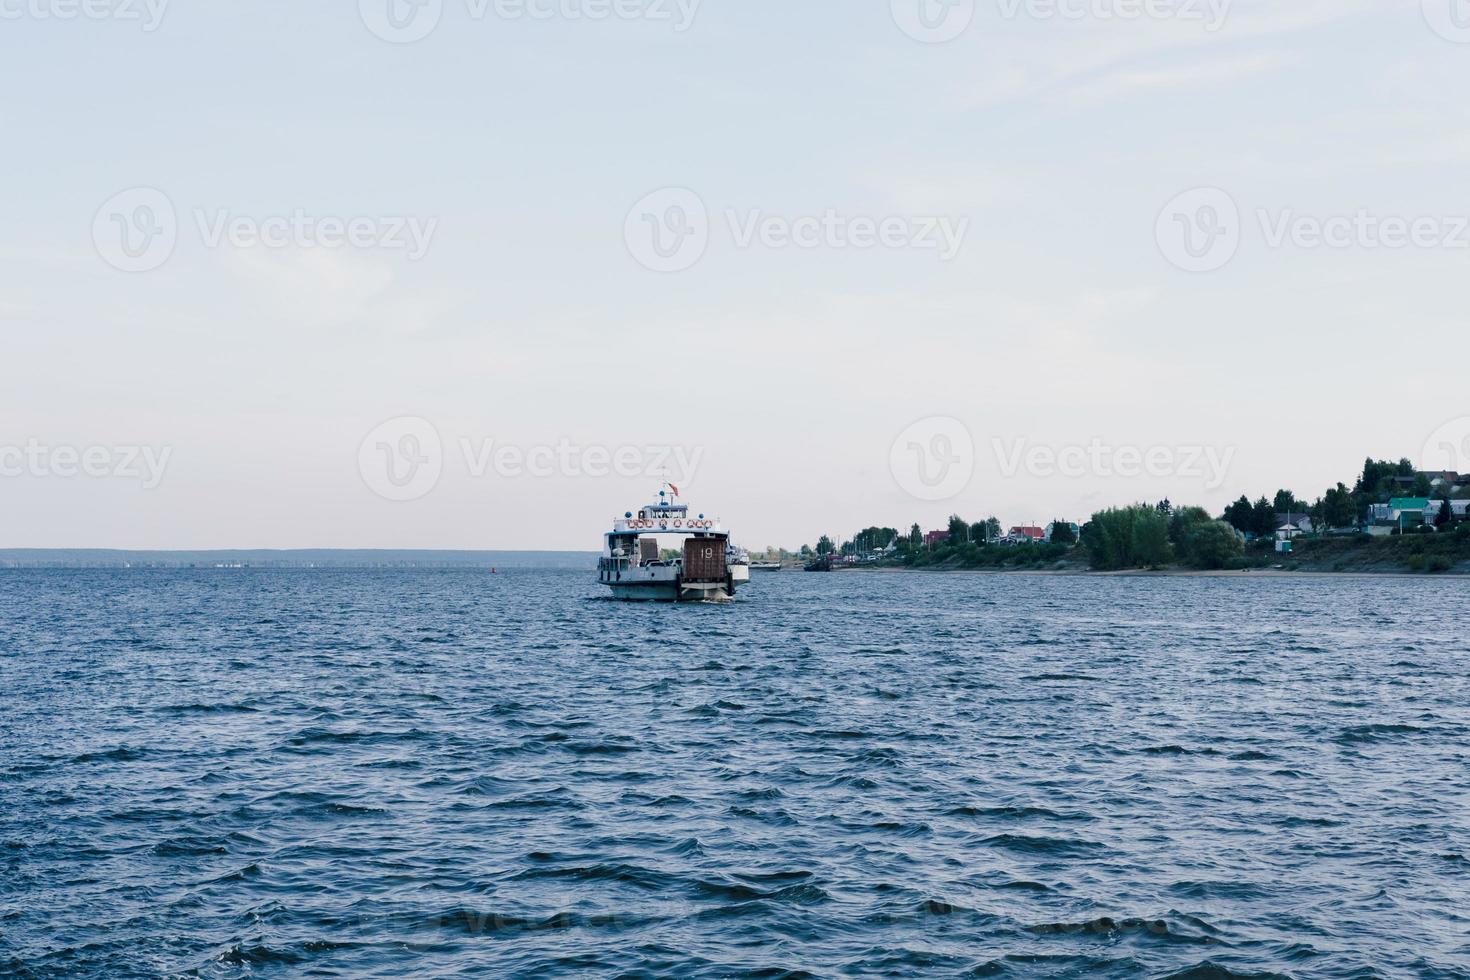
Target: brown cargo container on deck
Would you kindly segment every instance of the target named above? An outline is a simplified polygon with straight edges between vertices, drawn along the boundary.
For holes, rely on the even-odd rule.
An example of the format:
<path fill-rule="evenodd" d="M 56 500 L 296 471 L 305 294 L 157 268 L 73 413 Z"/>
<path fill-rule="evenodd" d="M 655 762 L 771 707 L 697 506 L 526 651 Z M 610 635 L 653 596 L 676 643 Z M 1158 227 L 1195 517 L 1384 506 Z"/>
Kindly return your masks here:
<path fill-rule="evenodd" d="M 723 539 L 711 538 L 692 538 L 685 540 L 682 579 L 687 582 L 712 583 L 725 581 L 727 577 L 726 546 Z"/>

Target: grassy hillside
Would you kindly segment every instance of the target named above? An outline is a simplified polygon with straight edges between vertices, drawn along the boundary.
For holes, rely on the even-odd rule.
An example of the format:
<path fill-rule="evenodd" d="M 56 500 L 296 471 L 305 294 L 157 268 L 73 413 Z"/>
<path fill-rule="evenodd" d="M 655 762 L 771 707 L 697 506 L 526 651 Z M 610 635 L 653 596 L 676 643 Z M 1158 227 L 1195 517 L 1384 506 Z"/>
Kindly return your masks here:
<path fill-rule="evenodd" d="M 1275 556 L 1277 563 L 1295 571 L 1356 572 L 1470 573 L 1470 524 L 1453 533 L 1419 534 L 1381 538 L 1362 536 L 1296 542 L 1295 554 L 1288 556 Z"/>

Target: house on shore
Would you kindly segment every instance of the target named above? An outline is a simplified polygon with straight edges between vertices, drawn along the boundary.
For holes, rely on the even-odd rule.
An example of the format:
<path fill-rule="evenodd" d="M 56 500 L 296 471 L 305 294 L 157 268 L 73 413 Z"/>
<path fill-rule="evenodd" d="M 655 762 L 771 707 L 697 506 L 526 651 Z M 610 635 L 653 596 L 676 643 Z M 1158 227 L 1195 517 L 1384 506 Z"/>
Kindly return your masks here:
<path fill-rule="evenodd" d="M 1442 506 L 1442 499 L 1416 497 L 1392 498 L 1388 503 L 1371 505 L 1365 530 L 1373 536 L 1389 536 L 1398 531 L 1412 531 L 1426 525 L 1433 527 L 1436 523 Z M 1470 500 L 1449 500 L 1452 523 L 1460 523 L 1470 518 Z"/>
<path fill-rule="evenodd" d="M 1470 517 L 1470 500 L 1448 500 L 1450 506 L 1452 523 L 1460 523 Z M 1443 500 L 1430 499 L 1424 513 L 1424 524 L 1436 524 Z"/>
<path fill-rule="evenodd" d="M 1315 526 L 1310 516 L 1304 513 L 1290 512 L 1286 513 L 1277 513 L 1274 518 L 1274 525 L 1276 529 L 1276 536 L 1278 540 L 1291 540 L 1299 536 L 1312 534 L 1315 530 Z"/>
<path fill-rule="evenodd" d="M 1396 497 L 1384 504 L 1374 504 L 1370 506 L 1366 531 L 1372 536 L 1389 536 L 1399 530 L 1415 528 L 1423 524 L 1423 515 L 1429 504 L 1428 498 Z"/>

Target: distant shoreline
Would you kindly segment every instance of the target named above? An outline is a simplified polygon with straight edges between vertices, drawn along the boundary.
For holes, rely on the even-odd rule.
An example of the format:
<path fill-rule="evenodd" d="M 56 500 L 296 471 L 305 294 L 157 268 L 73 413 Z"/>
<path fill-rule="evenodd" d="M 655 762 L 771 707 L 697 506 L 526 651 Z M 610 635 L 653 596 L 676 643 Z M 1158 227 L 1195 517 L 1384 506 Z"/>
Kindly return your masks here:
<path fill-rule="evenodd" d="M 1105 578 L 1128 577 L 1153 578 L 1360 578 L 1370 579 L 1401 578 L 1420 580 L 1451 579 L 1470 579 L 1470 574 L 1454 572 L 1427 573 L 1390 569 L 1375 571 L 1360 569 L 1340 571 L 1277 569 L 1207 570 L 1180 568 L 1156 569 L 1131 569 L 1102 571 L 1080 568 L 1048 569 L 1040 568 L 935 568 L 882 567 L 840 569 L 841 574 L 861 573 L 873 574 L 911 572 L 927 574 L 949 574 Z"/>
<path fill-rule="evenodd" d="M 0 568 L 216 568 L 491 568 L 592 568 L 595 564 L 597 552 L 549 551 L 394 549 L 212 549 L 186 550 L 78 549 L 9 549 L 0 549 Z"/>

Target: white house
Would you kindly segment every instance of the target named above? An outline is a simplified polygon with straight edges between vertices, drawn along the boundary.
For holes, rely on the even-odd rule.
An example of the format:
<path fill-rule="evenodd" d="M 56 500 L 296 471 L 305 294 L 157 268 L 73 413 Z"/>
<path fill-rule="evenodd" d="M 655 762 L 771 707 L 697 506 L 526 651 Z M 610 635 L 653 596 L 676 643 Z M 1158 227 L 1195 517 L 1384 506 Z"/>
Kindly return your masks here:
<path fill-rule="evenodd" d="M 1453 521 L 1457 522 L 1467 520 L 1467 508 L 1470 508 L 1470 500 L 1451 500 L 1450 503 Z M 1431 499 L 1423 512 L 1423 523 L 1431 525 L 1435 524 L 1441 509 L 1441 501 Z"/>
<path fill-rule="evenodd" d="M 1302 534 L 1311 534 L 1314 530 L 1314 524 L 1310 516 L 1304 513 L 1277 513 L 1275 516 L 1276 538 L 1281 541 L 1290 540 Z"/>

